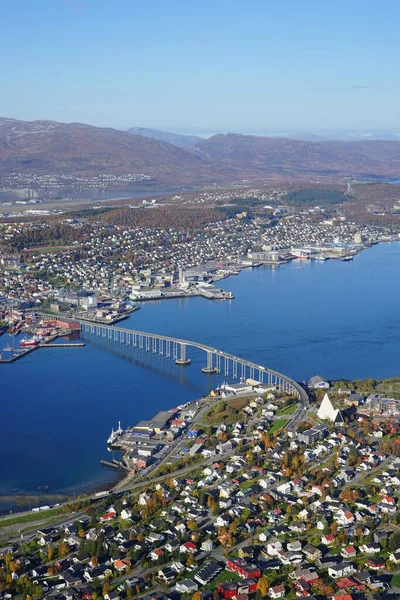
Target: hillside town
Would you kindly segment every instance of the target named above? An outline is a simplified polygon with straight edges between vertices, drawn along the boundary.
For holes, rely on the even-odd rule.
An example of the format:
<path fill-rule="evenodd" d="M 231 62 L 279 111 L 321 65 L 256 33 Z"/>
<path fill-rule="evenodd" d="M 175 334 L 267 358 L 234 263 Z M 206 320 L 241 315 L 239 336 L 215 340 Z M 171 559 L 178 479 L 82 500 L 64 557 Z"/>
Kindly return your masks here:
<path fill-rule="evenodd" d="M 247 219 L 244 211 L 233 217 L 206 224 L 202 229 L 146 228 L 110 224 L 101 219 L 70 218 L 62 219 L 58 225 L 62 239 L 50 241 L 55 225 L 41 220 L 1 224 L 0 273 L 0 290 L 3 309 L 11 304 L 17 309 L 42 308 L 71 316 L 84 312 L 87 318 L 114 318 L 127 309 L 126 302 L 184 296 L 200 295 L 208 299 L 231 297 L 229 293 L 213 285 L 223 278 L 237 273 L 243 268 L 267 264 L 275 266 L 296 258 L 322 260 L 332 259 L 351 260 L 356 253 L 370 244 L 397 238 L 373 227 L 356 225 L 339 218 L 326 219 L 321 214 L 316 221 L 315 214 L 305 213 L 278 217 L 272 222 L 261 218 Z M 157 211 L 151 208 L 139 210 Z"/>
<path fill-rule="evenodd" d="M 310 403 L 295 431 L 288 426 L 300 408 L 295 398 L 270 385 L 262 394 L 255 392 L 251 384 L 234 384 L 199 402 L 180 407 L 126 432 L 133 448 L 143 448 L 151 458 L 154 448 L 153 435 L 182 441 L 171 458 L 143 480 L 123 481 L 112 492 L 100 492 L 62 507 L 33 509 L 40 524 L 0 520 L 0 598 L 5 599 L 16 597 L 49 598 L 56 600 L 101 598 L 114 600 L 137 597 L 146 600 L 300 598 L 338 600 L 374 600 L 397 597 L 400 589 L 400 538 L 399 520 L 400 453 L 397 413 L 400 401 L 380 393 L 365 394 L 333 385 L 318 375 L 307 384 Z M 364 410 L 374 402 L 375 411 Z"/>

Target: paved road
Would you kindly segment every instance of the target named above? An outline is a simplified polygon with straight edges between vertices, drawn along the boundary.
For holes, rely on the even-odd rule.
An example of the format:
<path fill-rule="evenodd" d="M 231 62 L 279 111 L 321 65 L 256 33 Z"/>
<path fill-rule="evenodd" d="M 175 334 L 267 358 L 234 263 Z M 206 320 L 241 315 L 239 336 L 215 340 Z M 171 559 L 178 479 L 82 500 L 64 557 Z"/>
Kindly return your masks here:
<path fill-rule="evenodd" d="M 150 485 L 164 481 L 166 477 L 179 477 L 199 468 L 214 463 L 217 457 L 213 456 L 168 474 L 149 478 L 150 472 L 142 473 L 143 479 L 136 478 L 131 484 L 123 485 L 112 490 L 121 493 L 132 493 Z M 27 522 L 8 526 L 0 529 L 0 536 L 6 538 L 8 534 L 13 535 L 9 543 L 20 541 L 20 534 L 16 538 L 16 533 L 24 528 L 24 539 L 30 539 L 41 525 L 45 525 L 46 521 L 46 513 L 43 511 L 43 519 L 33 522 L 31 528 Z M 305 390 L 296 411 L 291 417 L 284 429 L 290 431 L 294 431 L 298 422 L 304 418 L 308 408 L 308 397 Z M 191 428 L 201 421 L 204 415 L 214 403 L 218 402 L 222 399 L 218 397 L 211 403 L 206 401 L 206 399 L 198 400 L 204 404 L 191 423 Z M 183 435 L 179 442 L 171 447 L 170 452 L 164 457 L 162 461 L 155 466 L 154 470 L 170 458 L 171 454 L 177 451 L 182 444 L 188 440 Z M 67 517 L 63 516 L 53 524 L 60 526 L 76 519 L 85 513 L 79 513 Z M 217 456 L 221 459 L 226 459 L 233 455 L 237 450 L 233 450 Z M 26 511 L 21 513 L 15 513 L 12 517 L 17 517 L 33 513 Z M 9 519 L 10 515 L 5 515 L 2 519 Z M 69 502 L 60 505 L 60 507 L 69 504 Z"/>

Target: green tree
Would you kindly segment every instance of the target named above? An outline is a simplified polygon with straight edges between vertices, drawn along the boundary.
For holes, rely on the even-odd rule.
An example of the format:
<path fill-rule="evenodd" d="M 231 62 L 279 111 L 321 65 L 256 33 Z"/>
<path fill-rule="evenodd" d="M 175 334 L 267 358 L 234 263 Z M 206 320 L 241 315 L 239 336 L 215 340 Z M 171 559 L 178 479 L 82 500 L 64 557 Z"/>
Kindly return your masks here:
<path fill-rule="evenodd" d="M 396 531 L 390 535 L 388 542 L 388 548 L 393 552 L 400 548 L 400 532 Z"/>

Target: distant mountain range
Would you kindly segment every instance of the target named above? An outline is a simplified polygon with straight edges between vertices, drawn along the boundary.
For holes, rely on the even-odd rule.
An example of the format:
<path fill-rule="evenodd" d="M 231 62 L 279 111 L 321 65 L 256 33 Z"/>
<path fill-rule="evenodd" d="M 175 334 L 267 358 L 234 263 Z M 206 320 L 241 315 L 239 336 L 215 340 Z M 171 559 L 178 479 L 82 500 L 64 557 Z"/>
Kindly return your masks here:
<path fill-rule="evenodd" d="M 225 171 L 235 173 L 236 178 L 244 179 L 295 180 L 303 180 L 307 178 L 324 178 L 339 179 L 344 177 L 361 178 L 397 177 L 400 172 L 400 143 L 393 141 L 366 141 L 346 142 L 340 141 L 312 142 L 283 138 L 274 138 L 233 134 L 219 134 L 199 143 L 198 147 L 209 159 L 222 165 Z"/>
<path fill-rule="evenodd" d="M 311 179 L 338 180 L 344 177 L 359 178 L 398 178 L 400 174 L 400 144 L 398 140 L 328 141 L 313 141 L 281 137 L 277 138 L 235 134 L 218 134 L 206 139 L 187 136 L 190 141 L 188 147 L 182 147 L 182 136 L 171 135 L 170 140 L 175 139 L 175 144 L 154 138 L 157 131 L 148 138 L 146 129 L 136 129 L 131 133 L 109 128 L 101 128 L 78 123 L 69 124 L 50 121 L 21 121 L 12 119 L 0 118 L 0 176 L 10 172 L 69 173 L 77 176 L 104 173 L 143 173 L 151 176 L 161 185 L 192 185 L 212 182 L 225 183 L 246 179 L 253 182 L 272 181 L 305 181 Z"/>
<path fill-rule="evenodd" d="M 70 173 L 74 175 L 94 175 L 100 173 L 121 174 L 125 173 L 148 174 L 161 183 L 191 184 L 195 181 L 214 181 L 211 162 L 206 156 L 200 153 L 190 153 L 174 145 L 139 135 L 135 135 L 115 129 L 96 127 L 79 123 L 63 123 L 51 121 L 24 121 L 0 118 L 0 174 L 23 171 L 41 173 Z"/>
<path fill-rule="evenodd" d="M 129 133 L 155 139 L 166 142 L 179 147 L 184 148 L 188 148 L 196 146 L 200 142 L 202 138 L 198 136 L 192 135 L 185 135 L 174 133 L 151 129 L 138 127 L 132 127 L 126 131 Z"/>
<path fill-rule="evenodd" d="M 244 134 L 247 135 L 254 135 L 254 137 L 284 138 L 315 142 L 322 141 L 400 141 L 400 136 L 390 132 L 370 133 L 324 133 L 318 134 L 306 132 L 296 132 L 298 133 L 278 134 Z M 130 133 L 156 139 L 170 143 L 179 147 L 187 148 L 196 146 L 205 138 L 200 136 L 179 134 L 175 133 L 152 129 L 137 127 L 133 127 L 127 130 Z M 207 138 L 212 137 L 209 134 Z"/>
<path fill-rule="evenodd" d="M 323 134 L 303 133 L 299 133 L 293 134 L 287 137 L 304 141 L 380 141 L 400 141 L 400 137 L 397 135 L 390 132 L 384 132 L 380 133 L 364 134 L 342 133 Z"/>

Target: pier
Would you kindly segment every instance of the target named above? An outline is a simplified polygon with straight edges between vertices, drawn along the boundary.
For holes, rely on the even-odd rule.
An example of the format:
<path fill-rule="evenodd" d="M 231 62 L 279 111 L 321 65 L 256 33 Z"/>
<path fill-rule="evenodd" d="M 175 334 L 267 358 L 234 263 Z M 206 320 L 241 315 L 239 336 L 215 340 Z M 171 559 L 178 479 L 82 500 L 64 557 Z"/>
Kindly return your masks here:
<path fill-rule="evenodd" d="M 61 336 L 52 336 L 50 339 L 39 343 L 35 346 L 27 347 L 23 349 L 17 348 L 16 350 L 10 351 L 10 356 L 5 359 L 1 353 L 0 356 L 0 363 L 4 363 L 7 364 L 12 363 L 21 358 L 39 349 L 44 348 L 65 348 L 84 347 L 86 343 L 82 342 L 51 343 L 53 340 Z"/>
<path fill-rule="evenodd" d="M 117 344 L 129 346 L 150 353 L 169 358 L 182 367 L 190 365 L 191 360 L 188 356 L 189 349 L 197 349 L 203 351 L 206 356 L 206 364 L 201 371 L 206 374 L 223 373 L 225 377 L 230 377 L 234 380 L 244 381 L 248 378 L 262 383 L 266 383 L 284 392 L 294 395 L 303 402 L 308 404 L 308 395 L 301 385 L 286 375 L 253 362 L 200 343 L 173 337 L 105 325 L 91 324 L 80 320 L 81 332 L 83 337 L 89 339 L 94 336 L 109 340 Z"/>
<path fill-rule="evenodd" d="M 31 347 L 33 348 L 28 348 L 23 351 L 20 351 L 17 353 L 12 354 L 9 358 L 4 358 L 1 354 L 0 363 L 12 363 L 19 359 L 20 359 L 30 353 L 36 349 L 36 347 Z"/>
<path fill-rule="evenodd" d="M 78 342 L 70 343 L 66 342 L 68 343 L 41 343 L 37 346 L 40 348 L 67 348 L 82 347 L 86 346 L 84 342 Z"/>

